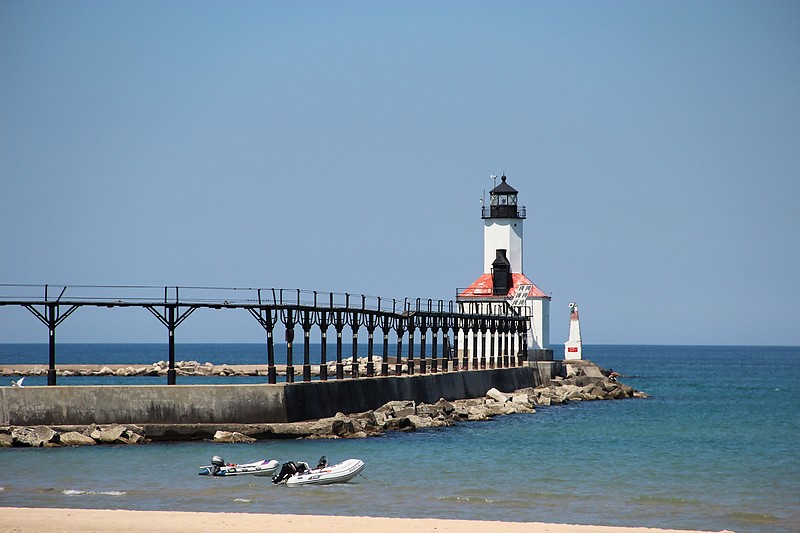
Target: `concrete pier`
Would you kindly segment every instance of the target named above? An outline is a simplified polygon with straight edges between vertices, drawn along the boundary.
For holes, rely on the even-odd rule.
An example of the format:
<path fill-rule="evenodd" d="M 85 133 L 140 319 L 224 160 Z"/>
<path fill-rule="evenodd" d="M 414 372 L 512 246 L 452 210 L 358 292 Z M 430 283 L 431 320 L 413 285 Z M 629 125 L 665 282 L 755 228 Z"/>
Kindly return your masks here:
<path fill-rule="evenodd" d="M 235 423 L 249 424 L 302 421 L 332 416 L 338 412 L 351 413 L 374 409 L 393 399 L 432 403 L 441 398 L 452 400 L 483 396 L 489 389 L 512 390 L 537 386 L 550 378 L 555 369 L 553 364 L 534 364 L 522 367 L 389 377 L 374 377 L 344 380 L 270 384 L 223 385 L 61 386 L 16 388 L 0 387 L 0 426 L 78 425 L 119 423 L 124 424 L 208 424 Z"/>

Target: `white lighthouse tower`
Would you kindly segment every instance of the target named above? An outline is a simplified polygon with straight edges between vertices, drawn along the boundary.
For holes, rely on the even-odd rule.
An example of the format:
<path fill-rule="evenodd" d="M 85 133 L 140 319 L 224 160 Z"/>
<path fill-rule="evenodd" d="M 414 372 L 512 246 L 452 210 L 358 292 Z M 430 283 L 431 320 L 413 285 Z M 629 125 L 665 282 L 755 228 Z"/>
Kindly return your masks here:
<path fill-rule="evenodd" d="M 523 274 L 523 222 L 526 217 L 526 207 L 518 205 L 518 191 L 507 183 L 507 177 L 503 175 L 500 183 L 490 191 L 489 206 L 483 206 L 481 215 L 484 222 L 484 261 L 483 274 L 467 288 L 458 291 L 457 302 L 464 304 L 468 303 L 480 305 L 486 311 L 508 304 L 515 308 L 524 316 L 529 316 L 527 339 L 529 360 L 552 360 L 552 352 L 549 348 L 549 306 L 551 298 Z"/>
<path fill-rule="evenodd" d="M 582 359 L 582 343 L 579 319 L 578 311 L 578 307 L 576 303 L 569 303 L 570 313 L 569 336 L 565 346 L 564 360 L 569 360 Z"/>

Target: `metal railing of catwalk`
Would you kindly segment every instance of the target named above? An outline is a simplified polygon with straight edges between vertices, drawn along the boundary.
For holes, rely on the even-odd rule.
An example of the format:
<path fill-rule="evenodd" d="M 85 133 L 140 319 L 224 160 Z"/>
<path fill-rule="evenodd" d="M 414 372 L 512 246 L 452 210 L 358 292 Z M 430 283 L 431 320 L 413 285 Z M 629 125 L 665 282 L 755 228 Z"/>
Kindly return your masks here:
<path fill-rule="evenodd" d="M 0 284 L 0 306 L 18 306 L 28 310 L 47 327 L 49 343 L 48 385 L 57 385 L 56 329 L 73 313 L 84 307 L 105 308 L 141 308 L 148 311 L 168 330 L 168 359 L 167 384 L 176 384 L 175 351 L 175 331 L 197 309 L 246 311 L 260 324 L 266 335 L 267 383 L 277 383 L 274 342 L 286 342 L 286 382 L 295 382 L 295 329 L 302 330 L 302 360 L 300 372 L 303 381 L 311 381 L 310 340 L 313 332 L 320 340 L 319 380 L 359 378 L 359 335 L 367 333 L 366 377 L 464 370 L 521 366 L 527 355 L 527 319 L 523 307 L 515 307 L 500 299 L 488 306 L 477 303 L 424 299 L 390 299 L 356 294 L 321 292 L 295 289 L 200 287 L 53 285 Z M 328 376 L 328 362 L 333 363 L 334 354 L 328 354 L 328 332 L 335 332 L 335 375 Z M 345 360 L 343 341 L 346 332 L 352 336 L 350 362 Z M 376 331 L 382 338 L 381 358 L 374 363 Z M 397 345 L 389 347 L 390 333 Z M 283 340 L 277 341 L 274 336 L 282 334 Z"/>

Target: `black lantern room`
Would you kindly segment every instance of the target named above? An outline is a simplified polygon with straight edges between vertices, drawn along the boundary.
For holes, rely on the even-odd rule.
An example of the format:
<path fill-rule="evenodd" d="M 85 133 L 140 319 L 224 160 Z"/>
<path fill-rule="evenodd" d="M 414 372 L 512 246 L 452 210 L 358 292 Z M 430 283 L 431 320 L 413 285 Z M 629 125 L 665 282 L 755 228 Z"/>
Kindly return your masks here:
<path fill-rule="evenodd" d="M 482 214 L 482 218 L 517 218 L 522 219 L 526 218 L 525 207 L 518 208 L 517 199 L 518 191 L 506 183 L 507 178 L 504 174 L 501 178 L 501 183 L 490 191 L 490 204 L 488 210 L 484 206 Z"/>

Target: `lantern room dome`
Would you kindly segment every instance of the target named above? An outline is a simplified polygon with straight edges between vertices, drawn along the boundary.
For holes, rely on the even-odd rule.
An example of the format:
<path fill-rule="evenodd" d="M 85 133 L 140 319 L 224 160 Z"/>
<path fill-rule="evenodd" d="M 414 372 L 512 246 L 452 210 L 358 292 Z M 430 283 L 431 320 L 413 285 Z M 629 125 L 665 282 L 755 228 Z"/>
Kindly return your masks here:
<path fill-rule="evenodd" d="M 518 194 L 518 191 L 512 187 L 507 183 L 507 178 L 504 174 L 501 177 L 501 183 L 491 190 L 489 194 L 507 194 L 509 193 Z"/>
<path fill-rule="evenodd" d="M 488 208 L 484 206 L 482 212 L 482 218 L 511 218 L 522 219 L 526 218 L 526 211 L 524 206 L 518 208 L 518 203 L 517 199 L 518 191 L 507 183 L 507 178 L 504 174 L 501 178 L 501 183 L 495 187 L 490 192 L 490 204 Z"/>

